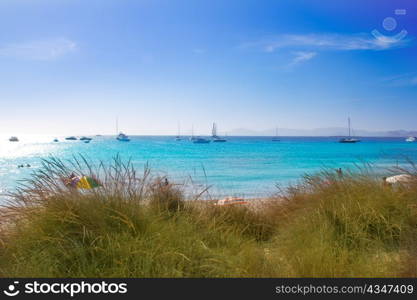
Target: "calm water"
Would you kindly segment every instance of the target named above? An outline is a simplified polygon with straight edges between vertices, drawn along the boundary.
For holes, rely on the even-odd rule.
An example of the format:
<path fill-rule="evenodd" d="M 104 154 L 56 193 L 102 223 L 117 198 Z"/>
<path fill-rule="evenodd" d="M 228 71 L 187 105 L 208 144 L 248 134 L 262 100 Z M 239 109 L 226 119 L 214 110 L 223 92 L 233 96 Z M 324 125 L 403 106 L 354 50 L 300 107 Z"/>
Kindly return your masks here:
<path fill-rule="evenodd" d="M 212 193 L 222 195 L 260 196 L 274 192 L 276 183 L 284 186 L 297 181 L 304 173 L 312 173 L 326 167 L 337 167 L 348 168 L 363 162 L 373 163 L 379 168 L 388 168 L 400 163 L 404 163 L 406 158 L 417 160 L 417 143 L 406 143 L 403 138 L 362 138 L 362 142 L 355 144 L 341 144 L 336 142 L 339 138 L 325 137 L 282 137 L 280 142 L 273 142 L 269 137 L 229 137 L 227 143 L 194 144 L 187 140 L 175 141 L 173 137 L 133 137 L 130 143 L 119 142 L 113 137 L 96 137 L 88 144 L 77 141 L 66 141 L 61 137 L 59 143 L 52 143 L 53 137 L 21 137 L 21 142 L 11 143 L 4 137 L 0 143 L 0 191 L 4 192 L 14 188 L 17 180 L 29 176 L 32 171 L 40 166 L 40 159 L 51 155 L 66 159 L 77 153 L 82 154 L 94 160 L 108 160 L 120 153 L 124 159 L 131 158 L 135 166 L 141 170 L 147 161 L 155 173 L 167 175 L 173 180 L 182 181 L 191 176 L 197 183 L 211 185 Z M 18 164 L 30 164 L 32 168 L 18 168 Z"/>

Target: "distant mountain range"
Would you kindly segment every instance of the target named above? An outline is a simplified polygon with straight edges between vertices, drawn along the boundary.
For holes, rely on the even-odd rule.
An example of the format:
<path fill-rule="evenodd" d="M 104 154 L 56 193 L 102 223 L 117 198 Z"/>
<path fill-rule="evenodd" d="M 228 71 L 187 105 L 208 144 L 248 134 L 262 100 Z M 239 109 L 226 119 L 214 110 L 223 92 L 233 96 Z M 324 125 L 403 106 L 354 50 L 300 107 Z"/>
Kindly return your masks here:
<path fill-rule="evenodd" d="M 333 127 L 331 128 L 301 129 L 297 129 L 279 128 L 277 133 L 281 136 L 347 136 L 347 129 L 342 127 Z M 358 136 L 379 137 L 400 137 L 417 136 L 417 131 L 398 130 L 384 131 L 355 130 L 352 130 L 352 135 Z M 275 129 L 271 129 L 261 130 L 257 131 L 243 128 L 239 128 L 228 132 L 227 134 L 231 136 L 275 136 Z"/>

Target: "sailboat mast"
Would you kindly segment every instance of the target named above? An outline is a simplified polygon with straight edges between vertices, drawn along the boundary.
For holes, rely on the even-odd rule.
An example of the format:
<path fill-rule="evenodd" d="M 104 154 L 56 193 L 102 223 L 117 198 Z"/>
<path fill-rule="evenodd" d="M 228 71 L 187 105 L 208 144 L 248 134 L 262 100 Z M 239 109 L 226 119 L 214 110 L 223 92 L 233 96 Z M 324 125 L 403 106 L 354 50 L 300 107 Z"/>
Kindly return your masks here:
<path fill-rule="evenodd" d="M 349 137 L 351 137 L 351 126 L 350 117 L 348 117 L 348 123 Z"/>
<path fill-rule="evenodd" d="M 118 120 L 117 116 L 116 118 L 116 135 L 120 134 L 119 133 Z"/>
<path fill-rule="evenodd" d="M 212 132 L 212 137 L 216 137 L 217 135 L 217 128 L 216 123 L 213 123 Z"/>

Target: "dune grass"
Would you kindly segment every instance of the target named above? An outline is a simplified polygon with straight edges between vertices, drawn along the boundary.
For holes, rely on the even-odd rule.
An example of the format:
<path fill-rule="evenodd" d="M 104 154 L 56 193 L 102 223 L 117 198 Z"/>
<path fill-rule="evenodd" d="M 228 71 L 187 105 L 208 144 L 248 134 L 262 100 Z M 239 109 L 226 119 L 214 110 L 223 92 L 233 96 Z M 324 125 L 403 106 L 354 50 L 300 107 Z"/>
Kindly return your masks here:
<path fill-rule="evenodd" d="M 148 169 L 139 175 L 129 162 L 123 163 L 118 157 L 109 165 L 91 166 L 84 158 L 65 163 L 56 159 L 44 160 L 43 167 L 10 196 L 10 202 L 2 212 L 0 228 L 0 276 L 5 277 L 359 277 L 417 277 L 417 180 L 406 185 L 386 186 L 370 172 L 345 174 L 341 177 L 329 171 L 312 176 L 306 176 L 299 185 L 289 188 L 283 195 L 272 197 L 258 206 L 236 206 L 220 207 L 198 200 L 199 195 L 186 197 L 180 186 L 165 183 L 164 178 L 152 177 Z M 82 191 L 65 187 L 60 180 L 73 172 L 99 178 L 104 185 L 100 188 Z"/>

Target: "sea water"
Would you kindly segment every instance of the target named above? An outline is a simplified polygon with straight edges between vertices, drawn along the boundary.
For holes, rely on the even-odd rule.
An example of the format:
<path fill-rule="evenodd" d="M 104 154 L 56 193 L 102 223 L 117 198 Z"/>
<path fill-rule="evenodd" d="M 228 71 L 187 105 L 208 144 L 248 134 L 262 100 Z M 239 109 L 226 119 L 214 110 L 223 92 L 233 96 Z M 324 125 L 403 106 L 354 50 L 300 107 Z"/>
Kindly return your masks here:
<path fill-rule="evenodd" d="M 305 174 L 310 174 L 328 168 L 354 169 L 356 165 L 371 164 L 381 173 L 392 167 L 405 164 L 408 159 L 417 161 L 417 143 L 408 143 L 402 138 L 361 138 L 361 142 L 353 144 L 338 143 L 338 137 L 281 137 L 279 142 L 272 141 L 273 137 L 228 137 L 226 143 L 193 144 L 187 137 L 177 142 L 174 137 L 162 136 L 131 136 L 131 142 L 119 142 L 112 136 L 97 136 L 88 144 L 81 141 L 67 141 L 61 136 L 58 143 L 52 141 L 54 137 L 35 137 L 20 137 L 20 142 L 10 142 L 4 137 L 0 143 L 0 194 L 13 190 L 21 179 L 28 178 L 32 172 L 41 166 L 41 159 L 53 156 L 64 160 L 80 154 L 95 162 L 101 161 L 108 162 L 117 155 L 126 160 L 130 159 L 137 170 L 142 170 L 147 163 L 155 175 L 167 176 L 171 182 L 183 182 L 191 178 L 196 185 L 210 186 L 211 195 L 237 195 L 249 197 L 265 196 L 277 191 L 277 186 L 284 187 L 297 182 Z M 17 168 L 22 164 L 31 167 Z"/>

